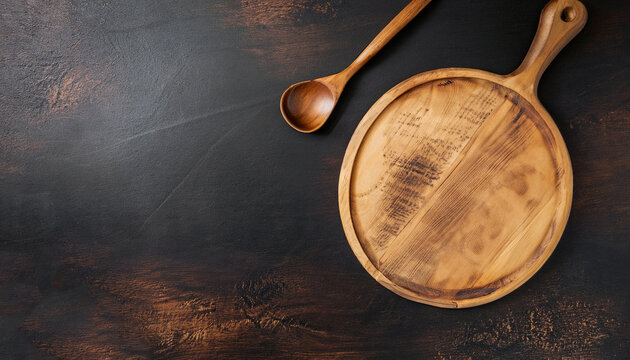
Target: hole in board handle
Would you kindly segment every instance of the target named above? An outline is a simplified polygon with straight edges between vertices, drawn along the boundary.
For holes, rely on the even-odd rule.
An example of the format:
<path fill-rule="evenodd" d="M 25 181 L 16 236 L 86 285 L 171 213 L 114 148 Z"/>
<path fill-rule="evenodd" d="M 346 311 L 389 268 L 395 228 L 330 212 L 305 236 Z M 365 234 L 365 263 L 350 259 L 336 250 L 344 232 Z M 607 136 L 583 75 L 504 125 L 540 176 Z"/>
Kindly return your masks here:
<path fill-rule="evenodd" d="M 565 22 L 570 22 L 574 20 L 576 18 L 577 14 L 576 10 L 572 7 L 567 7 L 565 8 L 564 8 L 561 14 L 561 19 Z"/>

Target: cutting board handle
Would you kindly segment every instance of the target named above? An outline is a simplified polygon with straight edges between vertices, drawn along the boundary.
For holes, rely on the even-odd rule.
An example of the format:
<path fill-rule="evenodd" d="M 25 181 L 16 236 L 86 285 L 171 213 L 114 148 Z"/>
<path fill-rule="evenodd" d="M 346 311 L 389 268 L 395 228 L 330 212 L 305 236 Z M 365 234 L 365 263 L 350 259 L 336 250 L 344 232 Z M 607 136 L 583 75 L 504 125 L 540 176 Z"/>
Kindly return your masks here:
<path fill-rule="evenodd" d="M 508 76 L 514 86 L 536 95 L 539 80 L 546 68 L 555 57 L 582 29 L 585 25 L 587 20 L 587 11 L 584 5 L 578 0 L 552 0 L 545 7 L 542 12 L 537 32 L 528 52 L 522 63 L 513 73 Z"/>

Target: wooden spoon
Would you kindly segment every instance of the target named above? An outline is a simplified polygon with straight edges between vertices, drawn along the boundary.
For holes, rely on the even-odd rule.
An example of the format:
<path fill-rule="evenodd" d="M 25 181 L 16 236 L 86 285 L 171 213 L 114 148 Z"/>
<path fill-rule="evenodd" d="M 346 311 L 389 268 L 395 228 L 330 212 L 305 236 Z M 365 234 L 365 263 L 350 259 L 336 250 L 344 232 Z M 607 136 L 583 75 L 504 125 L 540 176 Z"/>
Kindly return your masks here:
<path fill-rule="evenodd" d="M 339 73 L 318 79 L 292 84 L 283 94 L 281 98 L 280 107 L 283 116 L 287 123 L 295 129 L 304 133 L 311 133 L 322 127 L 332 112 L 348 80 L 375 55 L 404 27 L 428 4 L 431 0 L 413 0 L 387 25 L 349 66 Z"/>

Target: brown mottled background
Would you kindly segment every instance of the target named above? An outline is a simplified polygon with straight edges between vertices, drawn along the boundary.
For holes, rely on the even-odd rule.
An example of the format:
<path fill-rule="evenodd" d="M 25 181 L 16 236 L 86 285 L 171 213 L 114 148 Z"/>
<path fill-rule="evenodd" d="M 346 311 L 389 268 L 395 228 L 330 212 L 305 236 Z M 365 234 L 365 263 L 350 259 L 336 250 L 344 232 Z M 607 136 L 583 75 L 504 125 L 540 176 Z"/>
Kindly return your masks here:
<path fill-rule="evenodd" d="M 623 0 L 584 0 L 591 15 L 585 30 L 556 58 L 541 81 L 540 97 L 565 137 L 574 166 L 575 194 L 571 218 L 558 248 L 540 272 L 513 294 L 483 307 L 456 311 L 438 309 L 404 300 L 378 285 L 359 265 L 346 242 L 337 211 L 337 181 L 344 149 L 360 118 L 380 95 L 407 77 L 434 68 L 458 66 L 508 73 L 519 64 L 533 37 L 545 0 L 436 0 L 349 84 L 329 124 L 318 134 L 302 136 L 283 122 L 278 109 L 279 94 L 291 83 L 339 71 L 406 4 L 406 0 L 286 0 L 174 1 L 122 0 L 7 0 L 0 2 L 0 359 L 257 359 L 280 358 L 310 359 L 529 358 L 630 358 L 630 152 L 630 2 Z"/>

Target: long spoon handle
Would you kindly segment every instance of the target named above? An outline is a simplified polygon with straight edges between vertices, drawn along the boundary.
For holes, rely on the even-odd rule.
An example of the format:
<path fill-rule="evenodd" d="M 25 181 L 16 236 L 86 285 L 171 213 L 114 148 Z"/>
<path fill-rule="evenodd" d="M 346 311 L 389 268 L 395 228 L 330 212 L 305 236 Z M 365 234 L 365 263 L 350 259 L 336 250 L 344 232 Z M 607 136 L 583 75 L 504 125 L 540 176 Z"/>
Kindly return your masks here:
<path fill-rule="evenodd" d="M 344 75 L 346 80 L 350 78 L 375 55 L 403 28 L 432 0 L 413 0 L 382 30 L 362 52 L 355 60 L 352 64 L 340 73 Z"/>

